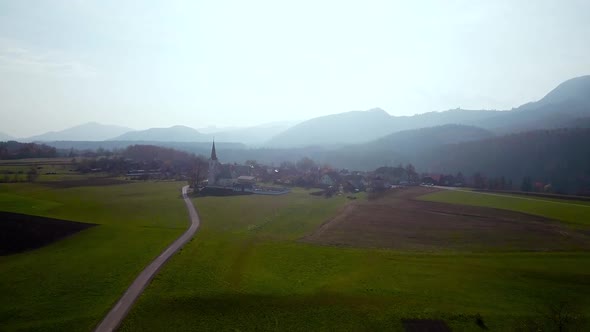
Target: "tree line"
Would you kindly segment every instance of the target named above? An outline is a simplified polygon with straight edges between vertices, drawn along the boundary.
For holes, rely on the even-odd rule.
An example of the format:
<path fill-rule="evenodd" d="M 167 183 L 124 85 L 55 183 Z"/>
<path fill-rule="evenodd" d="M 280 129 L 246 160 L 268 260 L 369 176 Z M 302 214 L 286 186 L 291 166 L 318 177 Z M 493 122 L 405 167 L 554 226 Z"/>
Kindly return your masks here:
<path fill-rule="evenodd" d="M 105 172 L 114 176 L 121 176 L 136 172 L 156 172 L 167 178 L 176 178 L 183 177 L 189 179 L 196 177 L 193 181 L 200 181 L 207 175 L 207 160 L 202 156 L 197 156 L 193 154 L 173 149 L 150 145 L 132 145 L 124 149 L 111 152 L 107 155 L 94 158 L 88 158 L 74 159 L 78 171 L 85 173 L 96 171 Z"/>
<path fill-rule="evenodd" d="M 5 160 L 17 159 L 34 158 L 52 158 L 57 157 L 57 150 L 53 147 L 44 144 L 30 143 L 22 143 L 14 141 L 10 141 L 6 142 L 0 142 L 0 159 Z"/>

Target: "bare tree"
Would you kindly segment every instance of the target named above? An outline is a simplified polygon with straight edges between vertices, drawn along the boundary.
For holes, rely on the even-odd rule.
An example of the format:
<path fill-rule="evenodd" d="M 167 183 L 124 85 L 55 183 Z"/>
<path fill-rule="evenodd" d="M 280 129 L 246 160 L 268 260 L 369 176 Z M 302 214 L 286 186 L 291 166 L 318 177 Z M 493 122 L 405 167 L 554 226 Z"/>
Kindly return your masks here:
<path fill-rule="evenodd" d="M 410 182 L 417 182 L 418 180 L 418 175 L 414 167 L 410 162 L 405 168 L 406 173 Z"/>
<path fill-rule="evenodd" d="M 206 160 L 205 161 L 203 157 L 200 156 L 196 157 L 194 161 L 193 170 L 191 173 L 190 181 L 189 185 L 193 187 L 193 188 L 197 188 L 199 185 L 206 177 L 208 169 L 208 164 Z"/>

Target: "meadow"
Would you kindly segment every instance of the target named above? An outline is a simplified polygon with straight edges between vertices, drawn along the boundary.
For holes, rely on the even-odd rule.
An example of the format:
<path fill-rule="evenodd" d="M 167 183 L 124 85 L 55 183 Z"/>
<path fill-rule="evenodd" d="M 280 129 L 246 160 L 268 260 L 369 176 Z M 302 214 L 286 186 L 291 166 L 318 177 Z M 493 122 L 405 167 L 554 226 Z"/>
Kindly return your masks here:
<path fill-rule="evenodd" d="M 453 204 L 459 204 L 494 208 L 515 211 L 549 218 L 561 221 L 570 225 L 581 227 L 590 226 L 590 202 L 586 201 L 559 200 L 550 198 L 530 197 L 514 195 L 486 193 L 458 190 L 445 190 L 421 197 L 425 200 Z"/>
<path fill-rule="evenodd" d="M 0 211 L 12 212 L 81 222 L 94 223 L 98 225 L 42 248 L 7 256 L 0 256 L 0 331 L 90 331 L 103 317 L 141 270 L 169 244 L 188 227 L 188 216 L 180 195 L 181 182 L 159 182 L 131 183 L 107 181 L 98 186 L 96 180 L 88 181 L 88 177 L 71 173 L 63 166 L 54 166 L 58 174 L 43 175 L 34 183 L 0 183 Z M 91 178 L 101 178 L 95 174 Z"/>
<path fill-rule="evenodd" d="M 202 219 L 201 228 L 193 240 L 166 265 L 141 297 L 121 327 L 123 331 L 195 330 L 232 331 L 316 331 L 347 330 L 352 331 L 403 330 L 402 319 L 441 319 L 455 331 L 479 331 L 486 329 L 498 331 L 552 329 L 560 322 L 553 313 L 558 311 L 571 317 L 567 327 L 583 329 L 589 327 L 587 314 L 590 310 L 590 253 L 585 251 L 532 252 L 407 251 L 332 245 L 324 246 L 306 243 L 300 240 L 342 209 L 349 202 L 340 196 L 330 199 L 308 195 L 305 191 L 298 190 L 284 196 L 205 197 L 193 199 Z M 584 223 L 575 218 L 587 216 L 583 207 L 563 214 L 560 220 L 583 227 Z M 424 197 L 428 199 L 445 199 L 446 192 Z"/>

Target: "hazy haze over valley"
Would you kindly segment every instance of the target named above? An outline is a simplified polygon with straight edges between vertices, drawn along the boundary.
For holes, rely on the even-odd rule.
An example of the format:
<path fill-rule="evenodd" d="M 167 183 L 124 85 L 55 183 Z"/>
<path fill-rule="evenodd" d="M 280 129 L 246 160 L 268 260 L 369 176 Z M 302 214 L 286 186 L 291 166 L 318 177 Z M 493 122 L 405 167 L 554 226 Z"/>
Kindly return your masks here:
<path fill-rule="evenodd" d="M 0 132 L 20 139 L 92 122 L 139 129 L 170 127 L 180 125 L 194 128 L 221 127 L 251 127 L 266 123 L 289 120 L 304 120 L 326 115 L 379 107 L 395 117 L 448 109 L 507 109 L 540 99 L 550 90 L 567 79 L 587 74 L 590 67 L 589 46 L 585 41 L 590 33 L 590 4 L 585 1 L 504 1 L 484 2 L 460 1 L 451 3 L 430 1 L 408 2 L 370 1 L 356 4 L 337 2 L 279 4 L 271 1 L 241 2 L 162 2 L 132 3 L 113 1 L 37 1 L 34 6 L 16 0 L 0 3 Z M 244 135 L 227 135 L 222 140 L 242 139 Z M 252 142 L 263 140 L 264 135 L 250 138 Z M 86 139 L 108 139 L 101 136 Z"/>
<path fill-rule="evenodd" d="M 337 1 L 43 0 L 0 0 L 0 331 L 441 331 L 590 331 L 590 0 L 395 0 Z"/>
<path fill-rule="evenodd" d="M 255 160 L 274 166 L 310 158 L 322 165 L 366 171 L 411 163 L 424 172 L 478 172 L 515 179 L 530 176 L 560 184 L 560 192 L 580 192 L 580 179 L 585 179 L 585 145 L 574 150 L 575 142 L 588 140 L 590 123 L 590 46 L 582 41 L 590 34 L 590 23 L 585 19 L 590 5 L 582 1 L 540 1 L 533 4 L 521 1 L 439 3 L 432 1 L 401 3 L 372 1 L 359 5 L 334 3 L 286 5 L 260 1 L 246 5 L 239 2 L 197 4 L 185 2 L 135 4 L 112 2 L 39 2 L 35 8 L 14 2 L 0 4 L 5 20 L 0 20 L 0 141 L 43 142 L 42 146 L 14 143 L 4 144 L 4 153 L 12 157 L 33 152 L 66 156 L 95 151 L 116 152 L 134 145 L 174 148 L 208 159 L 213 139 L 221 159 L 232 164 Z M 568 178 L 560 178 L 565 168 L 572 171 Z"/>

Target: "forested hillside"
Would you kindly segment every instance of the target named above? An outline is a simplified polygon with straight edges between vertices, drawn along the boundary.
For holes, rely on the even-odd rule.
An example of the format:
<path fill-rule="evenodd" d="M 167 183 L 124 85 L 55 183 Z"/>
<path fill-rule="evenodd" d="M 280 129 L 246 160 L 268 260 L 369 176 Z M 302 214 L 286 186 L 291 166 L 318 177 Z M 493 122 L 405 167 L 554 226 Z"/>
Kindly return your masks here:
<path fill-rule="evenodd" d="M 325 151 L 318 157 L 324 162 L 340 167 L 368 170 L 383 166 L 389 166 L 396 165 L 401 162 L 407 162 L 415 159 L 427 150 L 446 144 L 483 139 L 493 137 L 493 133 L 483 129 L 471 126 L 461 125 L 445 125 L 398 132 L 364 144 L 347 146 L 333 151 Z"/>
<path fill-rule="evenodd" d="M 525 177 L 531 177 L 532 181 L 536 181 L 552 185 L 556 192 L 586 194 L 590 194 L 590 135 L 590 129 L 582 128 L 569 129 L 540 130 L 470 142 L 442 146 L 435 149 L 426 150 L 415 158 L 407 161 L 414 162 L 417 168 L 433 172 L 454 173 L 461 171 L 465 174 L 472 174 L 479 172 L 486 176 L 498 177 L 503 176 L 510 179 L 515 183 L 519 183 Z"/>

